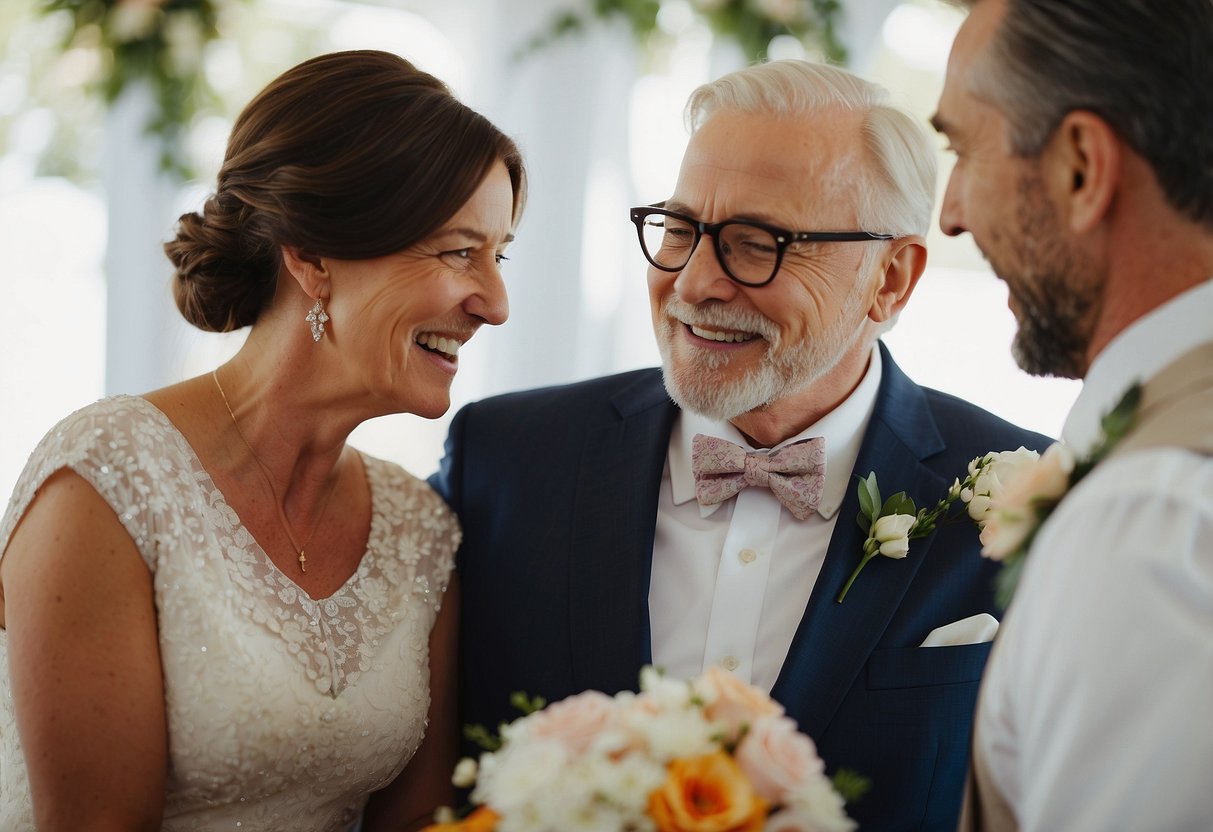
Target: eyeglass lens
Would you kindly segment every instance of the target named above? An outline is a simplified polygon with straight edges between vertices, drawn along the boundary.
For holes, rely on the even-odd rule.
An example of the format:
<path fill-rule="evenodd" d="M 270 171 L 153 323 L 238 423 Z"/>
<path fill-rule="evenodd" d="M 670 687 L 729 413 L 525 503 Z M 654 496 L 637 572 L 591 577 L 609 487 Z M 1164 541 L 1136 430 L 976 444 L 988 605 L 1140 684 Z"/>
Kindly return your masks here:
<path fill-rule="evenodd" d="M 716 246 L 725 270 L 736 279 L 748 283 L 764 283 L 771 277 L 777 267 L 779 252 L 775 237 L 764 229 L 736 221 L 720 228 Z M 662 267 L 674 270 L 683 268 L 690 259 L 698 234 L 697 229 L 686 221 L 660 214 L 650 214 L 643 222 L 643 243 L 650 259 Z"/>

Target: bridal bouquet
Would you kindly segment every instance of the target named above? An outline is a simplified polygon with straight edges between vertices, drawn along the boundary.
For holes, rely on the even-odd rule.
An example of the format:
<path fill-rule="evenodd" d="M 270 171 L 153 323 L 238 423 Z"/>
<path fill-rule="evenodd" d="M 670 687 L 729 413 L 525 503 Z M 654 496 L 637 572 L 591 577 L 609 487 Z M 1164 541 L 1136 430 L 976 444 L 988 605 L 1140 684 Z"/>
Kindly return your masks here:
<path fill-rule="evenodd" d="M 477 809 L 460 821 L 449 812 L 426 832 L 571 832 L 577 830 L 683 832 L 842 832 L 856 828 L 845 812 L 841 789 L 854 797 L 867 785 L 856 775 L 842 772 L 831 782 L 812 742 L 768 695 L 716 667 L 690 682 L 670 680 L 651 667 L 641 671 L 641 693 L 623 692 L 611 697 L 593 690 L 536 709 L 502 728 L 499 747 L 476 760 L 461 760 L 453 779 L 461 788 L 474 785 L 470 798 Z"/>

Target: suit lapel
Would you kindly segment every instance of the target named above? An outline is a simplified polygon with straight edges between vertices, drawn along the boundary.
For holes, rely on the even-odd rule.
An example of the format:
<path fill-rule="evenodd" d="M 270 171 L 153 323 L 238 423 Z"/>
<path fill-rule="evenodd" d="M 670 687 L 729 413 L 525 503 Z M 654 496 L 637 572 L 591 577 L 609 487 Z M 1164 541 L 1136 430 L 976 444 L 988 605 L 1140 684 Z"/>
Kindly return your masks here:
<path fill-rule="evenodd" d="M 639 667 L 652 659 L 647 602 L 657 506 L 669 438 L 677 410 L 664 391 L 659 371 L 654 371 L 612 399 L 619 418 L 603 425 L 593 426 L 586 432 L 572 522 L 570 562 L 570 626 L 575 689 L 595 689 L 610 693 L 636 687 Z"/>
<path fill-rule="evenodd" d="M 821 736 L 880 638 L 914 576 L 929 554 L 933 536 L 913 541 L 909 555 L 901 561 L 875 557 L 857 579 L 842 605 L 834 601 L 857 563 L 866 534 L 858 525 L 859 506 L 856 490 L 851 487 L 842 505 L 823 567 L 771 695 L 786 706 L 789 714 L 809 736 Z M 945 447 L 922 391 L 899 370 L 882 345 L 883 373 L 877 400 L 851 479 L 875 471 L 884 497 L 904 489 L 920 506 L 938 499 L 949 485 L 920 462 Z"/>

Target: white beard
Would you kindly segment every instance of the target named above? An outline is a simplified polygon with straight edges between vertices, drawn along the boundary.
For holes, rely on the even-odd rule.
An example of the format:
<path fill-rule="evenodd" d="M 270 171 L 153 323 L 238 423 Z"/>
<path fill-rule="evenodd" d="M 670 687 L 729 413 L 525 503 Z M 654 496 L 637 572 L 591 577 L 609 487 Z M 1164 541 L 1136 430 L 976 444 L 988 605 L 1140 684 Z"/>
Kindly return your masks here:
<path fill-rule="evenodd" d="M 795 344 L 783 346 L 779 328 L 774 322 L 756 312 L 711 305 L 698 307 L 685 303 L 672 293 L 663 305 L 657 340 L 662 359 L 664 384 L 670 397 L 682 408 L 718 421 L 729 421 L 745 413 L 767 406 L 805 390 L 835 367 L 864 331 L 862 313 L 866 291 L 858 281 L 842 307 L 820 334 Z M 672 357 L 673 339 L 682 337 L 682 326 L 689 323 L 715 328 L 757 333 L 767 341 L 766 353 L 757 367 L 738 379 L 720 379 L 715 371 L 729 366 L 733 353 L 691 347 L 695 354 L 693 361 L 675 369 Z"/>

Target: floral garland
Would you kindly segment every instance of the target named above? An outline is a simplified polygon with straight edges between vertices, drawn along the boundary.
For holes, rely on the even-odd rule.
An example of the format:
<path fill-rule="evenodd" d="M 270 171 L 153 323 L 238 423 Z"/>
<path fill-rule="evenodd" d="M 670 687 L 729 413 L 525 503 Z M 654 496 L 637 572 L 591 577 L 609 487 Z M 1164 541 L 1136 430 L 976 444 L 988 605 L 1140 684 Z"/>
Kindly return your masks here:
<path fill-rule="evenodd" d="M 102 52 L 102 74 L 94 85 L 107 103 L 115 102 L 132 84 L 147 83 L 155 102 L 155 110 L 145 129 L 160 141 L 160 168 L 182 178 L 189 174 L 183 150 L 184 132 L 196 113 L 216 98 L 203 73 L 203 53 L 206 45 L 218 37 L 217 20 L 222 0 L 46 0 L 39 9 L 43 15 L 67 14 L 72 22 L 62 48 L 85 48 Z"/>
<path fill-rule="evenodd" d="M 770 41 L 778 35 L 789 35 L 804 43 L 810 43 L 819 48 L 827 59 L 840 64 L 846 63 L 846 51 L 837 34 L 842 7 L 841 0 L 689 0 L 692 13 L 708 24 L 714 35 L 736 42 L 749 61 L 756 63 L 766 60 Z M 548 26 L 521 50 L 521 55 L 533 52 L 567 36 L 583 31 L 592 19 L 625 19 L 639 43 L 649 44 L 659 31 L 658 14 L 662 5 L 660 0 L 589 0 L 587 9 L 565 11 L 553 17 Z"/>

